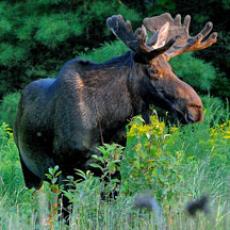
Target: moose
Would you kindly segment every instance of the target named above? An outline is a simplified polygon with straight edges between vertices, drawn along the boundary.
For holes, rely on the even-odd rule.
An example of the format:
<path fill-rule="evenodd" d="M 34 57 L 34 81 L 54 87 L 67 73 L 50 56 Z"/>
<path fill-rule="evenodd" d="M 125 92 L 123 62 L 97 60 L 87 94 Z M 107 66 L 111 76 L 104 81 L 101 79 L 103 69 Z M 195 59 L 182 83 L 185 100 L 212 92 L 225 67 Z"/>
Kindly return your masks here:
<path fill-rule="evenodd" d="M 149 123 L 149 105 L 155 105 L 168 111 L 184 124 L 202 121 L 203 117 L 203 106 L 200 98 L 192 87 L 178 78 L 172 70 L 168 61 L 172 58 L 185 52 L 205 49 L 217 42 L 217 33 L 212 32 L 213 25 L 209 21 L 197 36 L 190 36 L 189 31 L 191 17 L 187 15 L 182 24 L 180 14 L 173 18 L 169 13 L 143 19 L 143 25 L 133 32 L 131 24 L 120 15 L 110 16 L 106 21 L 108 28 L 130 49 L 126 53 L 100 64 L 76 58 L 65 63 L 55 79 L 43 79 L 34 81 L 26 86 L 22 92 L 18 108 L 14 131 L 15 141 L 18 148 L 25 184 L 29 188 L 39 189 L 46 178 L 46 174 L 49 168 L 59 164 L 63 177 L 73 175 L 76 168 L 84 171 L 90 169 L 91 156 L 98 153 L 97 146 L 106 143 L 124 143 L 125 138 L 123 134 L 127 123 L 134 115 L 142 115 L 144 122 Z M 147 32 L 151 34 L 149 40 Z"/>

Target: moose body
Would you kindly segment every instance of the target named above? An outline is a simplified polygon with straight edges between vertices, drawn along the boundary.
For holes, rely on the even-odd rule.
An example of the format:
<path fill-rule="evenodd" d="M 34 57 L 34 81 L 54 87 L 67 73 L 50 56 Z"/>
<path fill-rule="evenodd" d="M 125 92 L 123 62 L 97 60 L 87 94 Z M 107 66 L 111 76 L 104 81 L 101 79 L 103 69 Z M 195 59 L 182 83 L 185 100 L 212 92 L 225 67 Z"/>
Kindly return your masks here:
<path fill-rule="evenodd" d="M 107 24 L 114 34 L 124 42 L 131 50 L 121 56 L 100 64 L 82 60 L 77 58 L 67 62 L 60 71 L 56 79 L 45 79 L 32 82 L 23 90 L 19 105 L 15 127 L 15 140 L 18 148 L 26 186 L 40 188 L 49 167 L 59 165 L 64 176 L 74 174 L 74 168 L 85 170 L 90 168 L 91 156 L 98 153 L 96 147 L 101 144 L 114 142 L 125 143 L 124 131 L 128 120 L 140 113 L 148 124 L 149 105 L 153 104 L 161 107 L 173 113 L 184 123 L 197 122 L 202 120 L 202 102 L 192 87 L 179 79 L 173 72 L 168 62 L 171 57 L 187 51 L 203 49 L 216 42 L 216 33 L 209 34 L 212 28 L 209 22 L 195 38 L 188 35 L 188 29 L 191 17 L 186 18 L 183 27 L 178 16 L 174 19 L 168 14 L 145 19 L 144 23 L 146 28 L 154 34 L 146 45 L 147 34 L 143 26 L 133 33 L 130 25 L 120 16 L 112 16 L 107 20 Z M 175 29 L 170 32 L 170 26 Z"/>
<path fill-rule="evenodd" d="M 124 143 L 124 137 L 125 125 L 132 116 L 144 111 L 145 102 L 139 97 L 134 97 L 130 94 L 129 85 L 130 64 L 131 52 L 129 52 L 122 57 L 117 58 L 110 62 L 102 64 L 96 64 L 78 59 L 74 59 L 66 63 L 56 79 L 44 79 L 32 82 L 23 90 L 21 101 L 19 105 L 18 114 L 15 129 L 16 142 L 20 151 L 21 160 L 24 168 L 24 173 L 32 173 L 41 180 L 45 179 L 45 174 L 48 168 L 59 165 L 65 175 L 72 174 L 74 168 L 87 169 L 91 155 L 97 153 L 96 146 L 100 145 L 104 142 L 109 143 L 113 141 L 119 143 Z M 29 178 L 34 178 L 28 175 L 27 186 L 38 187 Z M 140 107 L 133 108 L 133 101 Z"/>

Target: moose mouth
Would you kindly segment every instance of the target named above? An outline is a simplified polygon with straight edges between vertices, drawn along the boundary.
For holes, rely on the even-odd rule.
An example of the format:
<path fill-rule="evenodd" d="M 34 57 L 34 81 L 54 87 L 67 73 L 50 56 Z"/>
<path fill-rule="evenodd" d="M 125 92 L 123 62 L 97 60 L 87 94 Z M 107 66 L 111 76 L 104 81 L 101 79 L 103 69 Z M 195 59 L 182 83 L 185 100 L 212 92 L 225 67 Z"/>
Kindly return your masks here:
<path fill-rule="evenodd" d="M 178 123 L 183 124 L 190 124 L 198 122 L 201 122 L 203 119 L 203 114 L 202 107 L 192 107 L 190 108 L 186 111 L 181 111 L 180 109 L 170 106 L 172 107 L 163 107 L 158 105 L 154 105 L 155 108 L 159 116 L 165 117 L 165 112 L 168 112 L 166 122 L 169 122 L 169 124 L 174 124 Z"/>
<path fill-rule="evenodd" d="M 154 105 L 154 109 L 155 109 L 158 115 L 158 116 L 167 118 L 165 120 L 165 122 L 168 124 L 172 124 L 170 125 L 177 124 L 184 124 L 182 125 L 190 124 L 202 121 L 203 117 L 202 112 L 198 112 L 197 116 L 196 114 L 195 116 L 188 112 L 184 112 L 170 108 L 166 109 L 159 106 Z"/>
<path fill-rule="evenodd" d="M 187 124 L 194 123 L 202 121 L 203 117 L 202 111 L 199 109 L 200 110 L 196 110 L 196 113 L 186 112 L 182 113 L 181 111 L 175 111 L 174 115 L 174 119 L 175 117 L 179 122 L 183 124 Z"/>
<path fill-rule="evenodd" d="M 188 113 L 189 114 L 185 113 L 187 114 L 183 114 L 180 112 L 175 112 L 175 116 L 176 120 L 177 120 L 181 123 L 184 124 L 195 123 L 196 121 L 192 115 Z"/>

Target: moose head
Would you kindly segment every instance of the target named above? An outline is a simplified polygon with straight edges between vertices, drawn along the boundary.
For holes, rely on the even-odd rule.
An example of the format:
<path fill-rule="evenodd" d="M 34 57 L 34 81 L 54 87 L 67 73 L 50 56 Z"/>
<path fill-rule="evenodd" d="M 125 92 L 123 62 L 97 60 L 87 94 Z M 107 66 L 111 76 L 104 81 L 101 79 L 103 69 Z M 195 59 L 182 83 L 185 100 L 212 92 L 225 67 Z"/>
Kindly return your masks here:
<path fill-rule="evenodd" d="M 146 98 L 149 102 L 171 111 L 177 116 L 182 123 L 188 123 L 201 121 L 203 117 L 203 108 L 202 103 L 199 97 L 192 87 L 179 79 L 172 70 L 168 61 L 173 57 L 189 51 L 194 51 L 204 49 L 214 44 L 217 40 L 217 33 L 211 33 L 213 26 L 211 22 L 208 22 L 197 36 L 189 36 L 189 29 L 191 18 L 188 14 L 185 18 L 183 24 L 181 22 L 181 15 L 178 14 L 175 19 L 168 13 L 161 14 L 163 15 L 143 19 L 143 25 L 134 32 L 133 31 L 130 22 L 124 20 L 122 16 L 113 16 L 107 19 L 107 24 L 114 34 L 130 48 L 133 52 L 133 56 L 134 62 L 144 65 L 146 75 L 144 80 L 146 89 L 144 90 L 145 95 L 148 87 L 148 92 Z M 147 42 L 147 31 L 153 33 Z"/>

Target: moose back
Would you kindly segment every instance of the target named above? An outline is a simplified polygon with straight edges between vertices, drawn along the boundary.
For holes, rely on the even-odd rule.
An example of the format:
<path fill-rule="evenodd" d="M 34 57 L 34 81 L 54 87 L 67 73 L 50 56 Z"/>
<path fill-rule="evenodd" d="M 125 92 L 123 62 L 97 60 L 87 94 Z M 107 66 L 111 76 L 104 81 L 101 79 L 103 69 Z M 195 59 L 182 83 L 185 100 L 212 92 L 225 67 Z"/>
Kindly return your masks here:
<path fill-rule="evenodd" d="M 48 168 L 58 165 L 62 171 L 63 176 L 74 174 L 74 168 L 85 170 L 89 168 L 91 156 L 97 153 L 97 146 L 105 142 L 109 143 L 113 142 L 124 143 L 123 132 L 128 120 L 137 114 L 141 114 L 147 123 L 149 122 L 149 105 L 153 104 L 167 110 L 178 118 L 183 123 L 201 122 L 203 115 L 203 108 L 201 100 L 193 88 L 178 78 L 172 70 L 168 61 L 173 57 L 188 51 L 192 51 L 204 49 L 215 43 L 217 39 L 217 33 L 212 33 L 212 23 L 208 22 L 197 36 L 192 37 L 188 34 L 191 17 L 187 15 L 182 24 L 180 14 L 173 18 L 170 14 L 166 13 L 159 16 L 144 19 L 142 26 L 133 32 L 130 22 L 126 22 L 121 15 L 109 17 L 107 21 L 107 27 L 131 50 L 121 56 L 114 58 L 104 63 L 98 64 L 76 58 L 67 62 L 60 71 L 56 79 L 44 79 L 35 81 L 26 86 L 22 93 L 21 99 L 19 103 L 14 133 L 19 153 L 26 186 L 39 188 L 45 178 Z M 153 34 L 147 39 L 147 31 Z"/>

